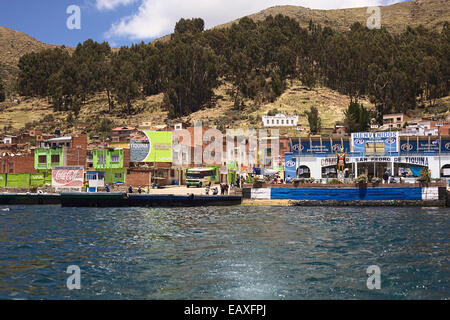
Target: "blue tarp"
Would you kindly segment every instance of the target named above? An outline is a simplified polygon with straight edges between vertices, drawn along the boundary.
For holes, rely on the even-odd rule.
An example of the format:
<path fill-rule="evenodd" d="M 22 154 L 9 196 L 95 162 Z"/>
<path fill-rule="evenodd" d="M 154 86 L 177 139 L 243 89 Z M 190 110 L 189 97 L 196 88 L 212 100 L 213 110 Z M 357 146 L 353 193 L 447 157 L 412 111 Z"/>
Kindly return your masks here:
<path fill-rule="evenodd" d="M 364 188 L 352 189 L 308 188 L 271 188 L 271 199 L 309 200 L 319 201 L 330 200 L 351 201 L 370 200 L 374 201 L 379 200 L 422 200 L 422 188 L 418 187 L 416 188 Z"/>
<path fill-rule="evenodd" d="M 410 167 L 410 169 L 412 173 L 414 176 L 415 177 L 420 177 L 421 174 L 419 173 L 425 168 L 423 167 Z"/>

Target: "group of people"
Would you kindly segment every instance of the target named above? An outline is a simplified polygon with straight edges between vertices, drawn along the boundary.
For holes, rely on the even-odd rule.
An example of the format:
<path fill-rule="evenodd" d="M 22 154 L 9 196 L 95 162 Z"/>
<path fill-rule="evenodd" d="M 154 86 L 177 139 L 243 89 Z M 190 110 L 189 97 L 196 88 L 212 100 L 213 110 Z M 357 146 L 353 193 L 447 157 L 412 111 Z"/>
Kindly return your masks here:
<path fill-rule="evenodd" d="M 279 176 L 275 176 L 272 180 L 271 183 L 274 184 L 282 184 L 284 183 L 284 179 L 280 178 Z"/>
<path fill-rule="evenodd" d="M 292 184 L 294 182 L 294 178 L 289 175 L 288 175 L 285 180 L 279 176 L 274 177 L 271 182 L 273 184 Z"/>
<path fill-rule="evenodd" d="M 220 193 L 221 195 L 225 195 L 228 194 L 230 187 L 228 184 L 221 183 L 220 185 Z M 210 191 L 211 190 L 212 190 L 212 195 L 218 195 L 219 191 L 219 190 L 217 187 L 211 188 L 211 183 L 210 183 L 205 190 L 206 194 L 209 195 Z"/>
<path fill-rule="evenodd" d="M 133 193 L 133 189 L 131 185 L 130 185 L 128 189 L 128 193 L 131 194 Z M 137 193 L 142 194 L 144 191 L 141 187 L 138 187 Z"/>

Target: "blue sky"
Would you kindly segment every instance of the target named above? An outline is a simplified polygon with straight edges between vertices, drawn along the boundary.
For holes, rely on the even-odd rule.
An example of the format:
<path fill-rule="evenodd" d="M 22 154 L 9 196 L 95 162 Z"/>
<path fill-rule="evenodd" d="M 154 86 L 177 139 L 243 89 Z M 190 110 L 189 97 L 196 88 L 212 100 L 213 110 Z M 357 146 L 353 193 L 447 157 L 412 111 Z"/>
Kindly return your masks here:
<path fill-rule="evenodd" d="M 107 41 L 114 47 L 131 44 L 142 41 L 150 41 L 155 38 L 172 32 L 175 24 L 181 17 L 189 18 L 196 17 L 201 17 L 205 20 L 207 28 L 259 11 L 271 6 L 288 4 L 308 7 L 316 9 L 333 9 L 351 7 L 359 7 L 391 4 L 405 0 L 33 0 L 0 0 L 0 25 L 9 28 L 23 32 L 43 42 L 61 45 L 76 46 L 76 44 L 90 38 L 100 42 Z M 70 15 L 65 12 L 70 5 L 78 5 L 81 10 L 81 29 L 68 30 L 66 22 Z"/>

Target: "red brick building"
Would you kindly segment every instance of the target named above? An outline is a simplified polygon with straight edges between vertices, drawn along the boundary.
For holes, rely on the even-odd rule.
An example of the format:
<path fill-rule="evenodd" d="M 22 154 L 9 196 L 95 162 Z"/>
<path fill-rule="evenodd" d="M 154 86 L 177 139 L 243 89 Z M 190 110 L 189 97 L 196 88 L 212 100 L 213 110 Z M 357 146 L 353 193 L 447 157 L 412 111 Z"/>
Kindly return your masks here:
<path fill-rule="evenodd" d="M 35 173 L 37 172 L 34 167 L 34 150 L 30 153 L 22 155 L 18 155 L 5 153 L 0 154 L 0 173 L 13 173 L 11 174 L 20 173 Z"/>

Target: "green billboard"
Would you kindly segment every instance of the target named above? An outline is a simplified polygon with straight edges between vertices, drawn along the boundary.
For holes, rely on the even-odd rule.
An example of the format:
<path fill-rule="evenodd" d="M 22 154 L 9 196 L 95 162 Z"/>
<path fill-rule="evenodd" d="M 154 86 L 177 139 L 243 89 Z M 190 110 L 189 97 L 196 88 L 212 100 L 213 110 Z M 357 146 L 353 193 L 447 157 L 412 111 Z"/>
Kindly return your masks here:
<path fill-rule="evenodd" d="M 30 185 L 30 174 L 7 174 L 7 187 L 10 188 L 28 188 Z"/>
<path fill-rule="evenodd" d="M 45 173 L 38 173 L 36 174 L 31 174 L 30 177 L 30 186 L 37 186 L 39 187 L 44 186 L 45 182 Z"/>
<path fill-rule="evenodd" d="M 143 131 L 147 137 L 149 144 L 149 148 L 147 156 L 143 162 L 172 162 L 172 132 L 166 131 Z"/>
<path fill-rule="evenodd" d="M 4 188 L 6 185 L 6 174 L 2 173 L 4 174 L 0 174 L 0 188 Z"/>

